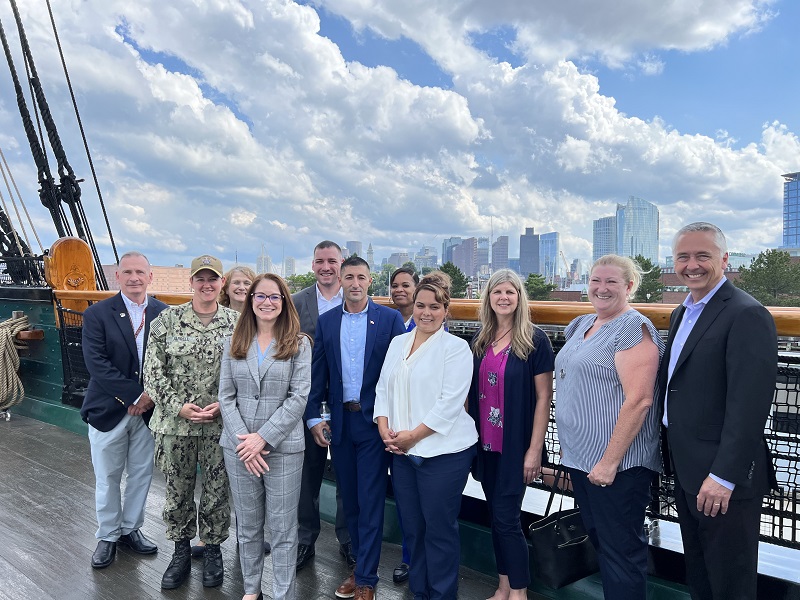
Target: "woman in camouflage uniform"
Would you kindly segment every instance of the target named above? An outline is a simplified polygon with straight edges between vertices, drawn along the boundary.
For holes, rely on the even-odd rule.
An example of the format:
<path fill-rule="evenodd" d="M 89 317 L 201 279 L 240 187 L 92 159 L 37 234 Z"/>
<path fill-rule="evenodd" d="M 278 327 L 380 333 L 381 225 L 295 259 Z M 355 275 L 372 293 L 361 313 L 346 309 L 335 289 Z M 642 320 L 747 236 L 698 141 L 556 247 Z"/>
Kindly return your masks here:
<path fill-rule="evenodd" d="M 189 575 L 191 566 L 190 540 L 195 536 L 199 524 L 200 539 L 206 544 L 203 569 L 203 586 L 210 587 L 221 585 L 225 574 L 219 545 L 227 538 L 230 525 L 229 486 L 219 442 L 222 426 L 217 399 L 223 340 L 231 335 L 240 313 L 219 305 L 217 300 L 224 281 L 221 260 L 205 255 L 192 260 L 190 282 L 195 295 L 191 302 L 166 309 L 152 322 L 144 366 L 144 387 L 156 405 L 149 425 L 156 439 L 155 462 L 166 478 L 166 496 L 163 517 L 167 527 L 166 537 L 175 542 L 175 552 L 162 580 L 162 589 L 178 588 Z M 199 512 L 195 504 L 194 492 L 198 463 L 202 474 Z"/>

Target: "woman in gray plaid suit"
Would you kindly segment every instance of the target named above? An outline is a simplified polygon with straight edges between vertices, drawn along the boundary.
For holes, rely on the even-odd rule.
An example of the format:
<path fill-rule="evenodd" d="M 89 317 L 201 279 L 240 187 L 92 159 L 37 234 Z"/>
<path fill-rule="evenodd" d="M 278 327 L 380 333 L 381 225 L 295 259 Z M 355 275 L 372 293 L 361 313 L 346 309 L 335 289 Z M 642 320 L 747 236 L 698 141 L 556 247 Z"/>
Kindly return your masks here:
<path fill-rule="evenodd" d="M 295 566 L 297 550 L 297 511 L 301 482 L 304 448 L 303 416 L 310 387 L 311 343 L 309 338 L 300 332 L 299 318 L 286 285 L 279 276 L 267 273 L 258 275 L 251 286 L 242 312 L 230 341 L 225 347 L 221 370 L 219 401 L 223 422 L 222 445 L 236 513 L 241 566 L 244 580 L 244 600 L 262 600 L 261 582 L 264 559 L 264 520 L 272 536 L 273 599 L 295 599 Z"/>

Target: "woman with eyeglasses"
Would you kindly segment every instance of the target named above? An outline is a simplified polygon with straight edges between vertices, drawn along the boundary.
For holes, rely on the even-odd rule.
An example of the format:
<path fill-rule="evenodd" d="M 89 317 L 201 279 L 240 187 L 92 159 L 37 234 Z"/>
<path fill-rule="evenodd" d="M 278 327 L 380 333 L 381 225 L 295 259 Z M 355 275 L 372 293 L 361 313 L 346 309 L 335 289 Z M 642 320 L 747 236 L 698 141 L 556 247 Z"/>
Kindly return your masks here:
<path fill-rule="evenodd" d="M 296 597 L 295 584 L 298 521 L 297 516 L 305 444 L 302 420 L 310 387 L 311 341 L 300 329 L 299 317 L 285 282 L 277 275 L 266 273 L 256 277 L 245 300 L 242 314 L 223 354 L 220 383 L 219 402 L 223 421 L 222 446 L 237 518 L 238 542 L 245 594 L 242 600 L 262 600 L 261 584 L 264 558 L 264 527 L 268 526 L 272 539 L 273 582 L 272 598 L 291 600 Z"/>

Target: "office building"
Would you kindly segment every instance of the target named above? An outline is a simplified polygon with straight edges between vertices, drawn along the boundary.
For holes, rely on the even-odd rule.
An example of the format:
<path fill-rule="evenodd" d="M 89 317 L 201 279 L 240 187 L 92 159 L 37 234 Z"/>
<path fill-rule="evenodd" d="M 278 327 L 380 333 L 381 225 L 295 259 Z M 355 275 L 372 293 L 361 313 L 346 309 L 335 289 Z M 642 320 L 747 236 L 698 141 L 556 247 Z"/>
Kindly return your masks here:
<path fill-rule="evenodd" d="M 501 269 L 509 268 L 508 247 L 508 236 L 500 236 L 492 245 L 491 259 L 492 271 L 494 272 Z"/>
<path fill-rule="evenodd" d="M 539 243 L 539 236 L 535 234 L 533 227 L 527 227 L 524 234 L 520 235 L 520 246 L 519 271 L 523 278 L 527 278 L 528 275 L 540 272 Z"/>
<path fill-rule="evenodd" d="M 452 263 L 456 266 L 468 277 L 474 277 L 477 273 L 477 239 L 473 237 L 463 240 L 458 246 L 452 247 Z"/>
<path fill-rule="evenodd" d="M 292 257 L 285 257 L 284 261 L 283 270 L 283 278 L 287 277 L 292 276 L 296 274 L 296 268 L 295 259 Z"/>
<path fill-rule="evenodd" d="M 789 249 L 800 249 L 800 172 L 796 172 L 782 175 L 784 179 L 783 218 L 783 241 L 782 248 Z"/>
<path fill-rule="evenodd" d="M 438 256 L 434 247 L 430 246 L 423 246 L 415 255 L 413 260 L 416 270 L 421 273 L 423 268 L 436 268 L 438 264 Z"/>
<path fill-rule="evenodd" d="M 410 257 L 408 252 L 395 252 L 390 255 L 387 261 L 388 264 L 391 264 L 398 268 L 404 265 L 405 263 L 410 262 Z"/>
<path fill-rule="evenodd" d="M 257 274 L 268 273 L 273 273 L 275 272 L 273 263 L 270 257 L 266 251 L 263 243 L 261 246 L 261 252 L 257 258 L 256 263 L 256 270 Z"/>
<path fill-rule="evenodd" d="M 616 229 L 616 216 L 608 216 L 593 221 L 593 246 L 592 261 L 594 262 L 602 256 L 616 253 L 616 240 L 617 236 Z"/>
<path fill-rule="evenodd" d="M 617 234 L 617 253 L 624 256 L 634 257 L 640 255 L 648 259 L 654 264 L 658 264 L 659 228 L 659 213 L 657 207 L 653 204 L 640 198 L 630 196 L 626 205 L 618 204 L 616 218 Z"/>
<path fill-rule="evenodd" d="M 348 256 L 356 255 L 360 257 L 364 258 L 362 250 L 362 243 L 359 241 L 347 241 L 345 245 L 348 251 Z"/>
<path fill-rule="evenodd" d="M 479 237 L 477 240 L 476 269 L 476 274 L 488 274 L 490 266 L 489 259 L 490 241 L 488 237 Z"/>
<path fill-rule="evenodd" d="M 442 246 L 442 264 L 449 262 L 453 262 L 453 248 L 457 246 L 463 242 L 462 238 L 458 236 L 447 238 L 443 241 Z"/>
<path fill-rule="evenodd" d="M 556 277 L 559 273 L 560 249 L 560 236 L 558 232 L 552 232 L 539 235 L 539 251 L 540 267 L 538 272 L 542 274 L 548 282 L 554 282 Z"/>

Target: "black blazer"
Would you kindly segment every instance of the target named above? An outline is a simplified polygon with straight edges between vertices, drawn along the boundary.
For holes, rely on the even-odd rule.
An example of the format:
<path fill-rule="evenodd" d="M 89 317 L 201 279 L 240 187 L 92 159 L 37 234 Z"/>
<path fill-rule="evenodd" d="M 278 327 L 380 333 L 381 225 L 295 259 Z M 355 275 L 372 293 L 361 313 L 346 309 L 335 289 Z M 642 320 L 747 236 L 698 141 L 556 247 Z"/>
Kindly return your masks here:
<path fill-rule="evenodd" d="M 83 420 L 99 431 L 110 431 L 121 421 L 130 405 L 141 395 L 144 390 L 141 380 L 140 368 L 132 324 L 120 292 L 119 294 L 90 306 L 83 314 L 82 343 L 84 359 L 90 378 L 81 410 Z M 146 347 L 151 322 L 168 305 L 150 296 L 145 315 L 144 341 Z M 149 412 L 142 416 L 149 421 Z"/>
<path fill-rule="evenodd" d="M 703 310 L 678 359 L 669 385 L 667 442 L 664 459 L 665 465 L 672 467 L 683 489 L 695 496 L 709 473 L 735 484 L 732 499 L 743 499 L 765 494 L 774 483 L 774 470 L 764 438 L 764 429 L 774 394 L 777 370 L 777 336 L 773 318 L 763 306 L 749 295 L 726 280 Z M 662 415 L 672 343 L 685 310 L 682 304 L 671 315 L 668 341 L 659 372 L 659 397 Z"/>

